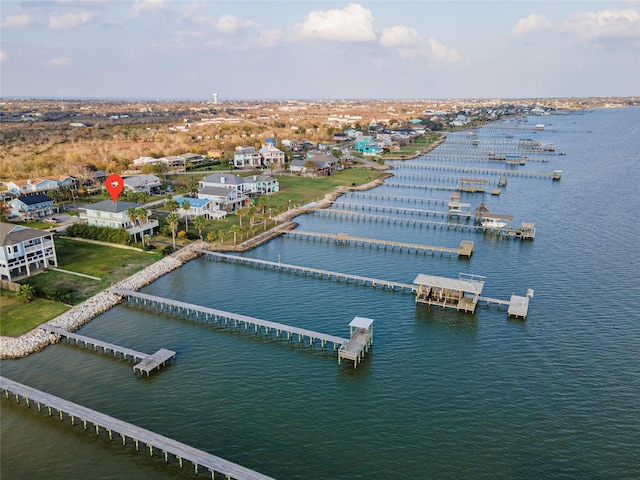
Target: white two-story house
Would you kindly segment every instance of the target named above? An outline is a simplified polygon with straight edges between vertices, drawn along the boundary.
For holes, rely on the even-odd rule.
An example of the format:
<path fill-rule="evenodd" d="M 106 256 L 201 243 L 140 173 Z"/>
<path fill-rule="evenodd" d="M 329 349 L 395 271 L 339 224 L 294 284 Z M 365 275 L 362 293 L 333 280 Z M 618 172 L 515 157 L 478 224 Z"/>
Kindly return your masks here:
<path fill-rule="evenodd" d="M 146 218 L 142 220 L 138 219 L 133 223 L 129 217 L 127 211 L 130 208 L 141 208 L 140 204 L 122 201 L 113 202 L 112 200 L 106 200 L 92 205 L 88 205 L 84 210 L 80 212 L 80 217 L 87 220 L 87 224 L 117 229 L 122 228 L 126 229 L 130 236 L 134 237 L 141 233 L 144 235 L 153 235 L 153 229 L 159 226 L 158 220 Z"/>
<path fill-rule="evenodd" d="M 48 267 L 57 267 L 58 263 L 52 233 L 46 231 L 5 223 L 0 223 L 0 279 L 8 281 L 14 281 L 34 274 Z"/>
<path fill-rule="evenodd" d="M 262 163 L 262 158 L 260 153 L 256 151 L 255 147 L 245 146 L 236 146 L 234 153 L 234 165 L 239 168 L 246 167 L 259 167 Z"/>

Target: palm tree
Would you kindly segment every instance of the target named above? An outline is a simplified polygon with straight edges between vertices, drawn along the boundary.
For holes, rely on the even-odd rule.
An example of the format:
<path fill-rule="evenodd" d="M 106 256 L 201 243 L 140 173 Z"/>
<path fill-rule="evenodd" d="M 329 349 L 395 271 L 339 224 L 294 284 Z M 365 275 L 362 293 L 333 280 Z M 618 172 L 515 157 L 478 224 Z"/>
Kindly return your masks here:
<path fill-rule="evenodd" d="M 256 207 L 252 205 L 253 206 L 251 206 L 247 208 L 247 215 L 249 216 L 250 220 L 250 226 L 253 226 L 254 220 L 256 213 Z"/>
<path fill-rule="evenodd" d="M 148 213 L 147 209 L 143 207 L 138 207 L 140 208 L 135 209 L 136 217 L 142 227 L 143 223 L 147 221 Z M 143 248 L 144 246 L 144 229 L 142 229 L 140 233 L 142 245 Z"/>
<path fill-rule="evenodd" d="M 132 224 L 132 227 L 135 227 L 136 223 L 136 221 L 138 218 L 138 213 L 136 208 L 134 207 L 129 207 L 126 212 L 127 216 Z M 135 232 L 134 234 L 134 243 L 135 241 Z"/>
<path fill-rule="evenodd" d="M 17 293 L 18 294 L 16 294 L 18 298 L 24 299 L 24 302 L 27 303 L 34 297 L 35 293 L 35 289 L 32 285 L 28 284 L 21 284 Z"/>
<path fill-rule="evenodd" d="M 167 223 L 169 224 L 171 229 L 172 233 L 173 248 L 175 249 L 175 242 L 176 230 L 178 226 L 179 222 L 179 218 L 178 214 L 174 213 L 170 213 L 166 218 Z"/>
<path fill-rule="evenodd" d="M 189 210 L 191 207 L 189 200 L 185 199 L 184 198 L 180 204 L 180 208 L 185 211 L 185 231 L 188 231 L 188 214 Z"/>
<path fill-rule="evenodd" d="M 234 237 L 234 245 L 238 244 L 237 243 L 237 235 L 240 230 L 241 229 L 237 226 L 239 225 L 233 225 L 231 228 L 231 232 L 233 233 Z"/>
<path fill-rule="evenodd" d="M 256 201 L 256 207 L 260 210 L 261 214 L 265 215 L 265 210 L 267 205 L 267 201 L 266 197 L 260 196 Z"/>
<path fill-rule="evenodd" d="M 236 209 L 236 214 L 239 220 L 239 226 L 241 229 L 242 225 L 242 216 L 243 218 L 246 214 L 246 211 L 243 209 L 238 209 L 237 211 Z"/>
<path fill-rule="evenodd" d="M 168 199 L 170 200 L 166 200 L 164 204 L 165 208 L 170 214 L 175 212 L 177 211 L 179 207 L 178 203 L 174 200 Z"/>
<path fill-rule="evenodd" d="M 215 231 L 210 231 L 207 235 L 207 242 L 211 242 L 211 243 L 215 242 L 218 236 Z"/>
<path fill-rule="evenodd" d="M 218 237 L 221 241 L 221 243 L 224 243 L 224 240 L 226 236 L 226 232 L 223 230 L 219 230 L 218 233 Z"/>
<path fill-rule="evenodd" d="M 201 240 L 203 239 L 202 234 L 202 230 L 206 223 L 204 216 L 200 215 L 196 217 L 195 218 L 193 222 L 194 226 L 198 231 Z"/>

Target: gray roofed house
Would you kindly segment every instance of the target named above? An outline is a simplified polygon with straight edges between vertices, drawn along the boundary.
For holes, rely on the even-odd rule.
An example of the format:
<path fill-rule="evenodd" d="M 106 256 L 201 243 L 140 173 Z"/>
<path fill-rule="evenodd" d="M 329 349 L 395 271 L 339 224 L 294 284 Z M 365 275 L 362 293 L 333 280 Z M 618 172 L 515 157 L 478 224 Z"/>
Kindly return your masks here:
<path fill-rule="evenodd" d="M 119 228 L 125 228 L 129 234 L 134 236 L 140 233 L 153 235 L 153 229 L 159 225 L 158 220 L 146 218 L 144 221 L 137 220 L 133 223 L 126 212 L 130 208 L 141 208 L 140 204 L 122 201 L 113 202 L 112 200 L 105 200 L 84 208 L 84 212 L 81 211 L 80 217 L 87 220 L 87 224 L 118 229 Z"/>
<path fill-rule="evenodd" d="M 20 196 L 10 201 L 9 204 L 11 208 L 11 217 L 19 217 L 23 219 L 33 219 L 53 214 L 59 210 L 55 205 L 53 199 L 47 195 L 42 193 Z"/>
<path fill-rule="evenodd" d="M 206 186 L 198 189 L 198 198 L 207 199 L 211 200 L 216 209 L 230 212 L 242 207 L 247 200 L 247 196 L 242 192 L 240 192 L 234 188 L 228 188 L 217 186 Z"/>
<path fill-rule="evenodd" d="M 29 276 L 43 269 L 51 266 L 56 267 L 58 266 L 53 236 L 51 232 L 5 223 L 0 223 L 0 279 L 10 281 Z"/>

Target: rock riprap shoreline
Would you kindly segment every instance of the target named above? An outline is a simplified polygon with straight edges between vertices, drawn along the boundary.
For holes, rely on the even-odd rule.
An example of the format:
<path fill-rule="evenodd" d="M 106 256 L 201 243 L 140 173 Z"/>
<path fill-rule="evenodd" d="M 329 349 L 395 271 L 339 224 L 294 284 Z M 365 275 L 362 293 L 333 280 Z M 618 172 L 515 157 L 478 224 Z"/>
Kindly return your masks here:
<path fill-rule="evenodd" d="M 70 331 L 76 330 L 95 317 L 115 306 L 121 301 L 120 296 L 107 291 L 102 291 L 48 322 L 46 324 Z M 137 290 L 177 268 L 199 255 L 189 248 L 185 248 L 173 255 L 164 258 L 126 279 L 112 286 L 119 288 L 133 290 Z M 17 338 L 0 336 L 0 359 L 23 357 L 40 350 L 50 344 L 56 343 L 59 339 L 58 335 L 48 333 L 39 327 Z"/>

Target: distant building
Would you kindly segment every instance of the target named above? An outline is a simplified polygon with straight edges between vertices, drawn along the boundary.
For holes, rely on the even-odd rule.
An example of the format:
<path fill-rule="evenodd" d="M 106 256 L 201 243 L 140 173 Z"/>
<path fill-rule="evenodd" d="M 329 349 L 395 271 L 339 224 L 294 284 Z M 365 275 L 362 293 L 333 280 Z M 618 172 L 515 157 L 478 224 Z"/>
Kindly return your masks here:
<path fill-rule="evenodd" d="M 285 156 L 284 152 L 280 150 L 271 144 L 264 145 L 259 151 L 262 159 L 262 163 L 267 166 L 275 163 L 278 164 L 284 164 L 285 160 Z"/>
<path fill-rule="evenodd" d="M 23 195 L 45 192 L 51 190 L 57 190 L 63 187 L 75 188 L 76 182 L 73 177 L 66 175 L 59 175 L 55 176 L 11 181 L 7 182 L 7 186 L 8 192 L 12 194 Z"/>
<path fill-rule="evenodd" d="M 160 179 L 155 175 L 148 174 L 144 175 L 140 175 L 123 178 L 124 185 L 124 189 L 135 192 L 143 192 L 150 195 L 159 193 L 161 184 Z"/>
<path fill-rule="evenodd" d="M 10 201 L 9 203 L 11 210 L 11 217 L 18 217 L 23 220 L 31 220 L 35 219 L 56 213 L 58 209 L 55 205 L 53 199 L 47 195 L 42 193 L 33 194 L 20 196 Z"/>
<path fill-rule="evenodd" d="M 13 281 L 32 275 L 45 268 L 58 266 L 57 258 L 52 233 L 46 231 L 14 225 L 7 223 L 0 223 L 0 280 Z"/>
<path fill-rule="evenodd" d="M 245 146 L 239 146 L 235 148 L 234 155 L 234 165 L 239 168 L 248 167 L 259 167 L 262 163 L 262 158 L 260 153 L 256 151 L 255 147 Z"/>
<path fill-rule="evenodd" d="M 219 211 L 232 212 L 243 206 L 248 201 L 248 197 L 234 188 L 230 188 L 206 186 L 200 188 L 198 191 L 198 199 L 204 199 L 212 201 L 215 206 L 210 210 L 215 211 Z"/>
<path fill-rule="evenodd" d="M 355 137 L 354 148 L 356 152 L 362 152 L 371 145 L 373 141 L 373 137 L 371 136 L 359 135 Z"/>

